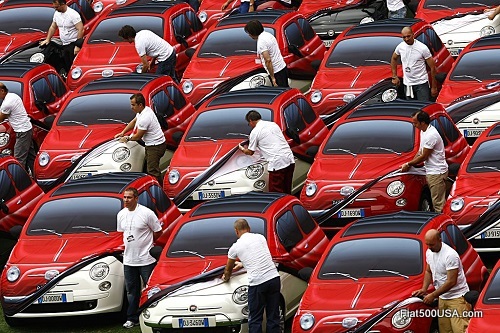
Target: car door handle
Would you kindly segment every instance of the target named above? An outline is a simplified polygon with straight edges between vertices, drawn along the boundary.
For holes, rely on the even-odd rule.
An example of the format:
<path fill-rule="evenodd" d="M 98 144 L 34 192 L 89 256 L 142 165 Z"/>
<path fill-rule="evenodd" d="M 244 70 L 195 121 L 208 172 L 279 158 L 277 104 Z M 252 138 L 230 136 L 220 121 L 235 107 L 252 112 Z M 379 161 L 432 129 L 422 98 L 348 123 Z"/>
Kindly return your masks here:
<path fill-rule="evenodd" d="M 22 202 L 22 201 L 20 198 L 17 203 L 19 206 Z"/>

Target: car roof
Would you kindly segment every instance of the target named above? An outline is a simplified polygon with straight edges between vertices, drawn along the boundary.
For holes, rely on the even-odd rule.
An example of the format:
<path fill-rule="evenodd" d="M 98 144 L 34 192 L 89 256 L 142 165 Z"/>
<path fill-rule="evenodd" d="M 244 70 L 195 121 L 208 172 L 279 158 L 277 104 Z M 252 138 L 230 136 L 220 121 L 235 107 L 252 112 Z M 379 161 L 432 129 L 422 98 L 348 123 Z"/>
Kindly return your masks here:
<path fill-rule="evenodd" d="M 490 35 L 482 37 L 470 43 L 469 49 L 473 49 L 483 47 L 491 46 L 495 46 L 500 47 L 500 34 L 493 34 L 495 35 Z"/>
<path fill-rule="evenodd" d="M 219 95 L 209 102 L 208 106 L 216 106 L 230 104 L 251 104 L 255 103 L 271 105 L 279 96 L 291 88 L 273 87 L 266 87 L 260 86 L 256 88 L 240 90 L 230 92 Z"/>
<path fill-rule="evenodd" d="M 147 84 L 160 77 L 163 75 L 149 74 L 143 74 L 133 73 L 129 74 L 120 76 L 115 76 L 107 78 L 103 78 L 97 79 L 88 83 L 80 89 L 80 92 L 87 92 L 94 91 L 123 89 L 126 90 L 135 90 L 139 91 L 143 89 Z"/>
<path fill-rule="evenodd" d="M 341 237 L 341 238 L 345 237 L 362 235 L 386 233 L 399 233 L 417 235 L 421 233 L 426 225 L 438 214 L 433 212 L 415 212 L 401 211 L 396 213 L 363 218 L 356 221 L 345 229 Z"/>
<path fill-rule="evenodd" d="M 498 124 L 495 124 L 493 128 L 490 131 L 487 136 L 490 137 L 500 135 L 500 123 L 496 123 Z"/>
<path fill-rule="evenodd" d="M 249 22 L 250 20 L 254 20 L 258 19 L 262 24 L 272 24 L 276 23 L 279 18 L 291 11 L 285 10 L 277 10 L 267 9 L 262 11 L 249 12 L 244 14 L 232 15 L 225 18 L 220 21 L 217 25 L 218 27 L 236 24 L 245 24 Z"/>
<path fill-rule="evenodd" d="M 174 1 L 169 1 L 141 0 L 140 0 L 125 6 L 119 8 L 108 14 L 110 16 L 133 13 L 143 13 L 162 14 L 169 9 L 176 5 L 185 4 L 185 2 L 173 0 Z"/>
<path fill-rule="evenodd" d="M 360 34 L 375 33 L 400 33 L 403 28 L 407 26 L 411 26 L 419 22 L 423 21 L 419 19 L 387 19 L 385 20 L 380 20 L 368 23 L 358 25 L 351 28 L 345 35 L 348 36 Z"/>
<path fill-rule="evenodd" d="M 43 66 L 48 66 L 43 63 L 21 62 L 14 62 L 10 63 L 0 64 L 0 76 L 18 77 L 21 78 L 25 76 L 31 70 L 35 68 Z"/>
<path fill-rule="evenodd" d="M 388 103 L 380 103 L 362 106 L 356 109 L 348 115 L 347 119 L 361 118 L 365 117 L 382 116 L 387 116 L 406 117 L 410 118 L 412 113 L 419 110 L 423 109 L 429 105 L 434 104 L 431 102 L 414 101 L 404 100 L 398 100 Z"/>
<path fill-rule="evenodd" d="M 282 193 L 277 193 L 249 192 L 245 194 L 232 196 L 205 202 L 202 204 L 192 209 L 191 216 L 192 217 L 209 214 L 231 213 L 236 212 L 247 212 L 264 214 L 271 206 L 274 202 L 287 195 Z"/>
<path fill-rule="evenodd" d="M 93 176 L 75 180 L 71 180 L 57 188 L 50 196 L 53 197 L 70 194 L 95 192 L 108 193 L 121 193 L 135 181 L 145 175 L 144 173 L 132 172 L 123 173 L 117 172 L 115 173 L 100 174 Z"/>

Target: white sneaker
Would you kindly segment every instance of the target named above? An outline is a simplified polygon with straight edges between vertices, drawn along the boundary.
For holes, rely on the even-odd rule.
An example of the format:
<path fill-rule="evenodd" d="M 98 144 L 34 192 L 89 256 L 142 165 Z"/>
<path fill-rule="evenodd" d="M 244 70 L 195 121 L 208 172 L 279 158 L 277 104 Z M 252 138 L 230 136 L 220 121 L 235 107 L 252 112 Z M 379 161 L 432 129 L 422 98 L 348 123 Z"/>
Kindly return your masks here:
<path fill-rule="evenodd" d="M 124 328 L 129 329 L 134 327 L 140 324 L 138 323 L 136 323 L 132 321 L 128 320 L 123 324 L 123 326 Z"/>

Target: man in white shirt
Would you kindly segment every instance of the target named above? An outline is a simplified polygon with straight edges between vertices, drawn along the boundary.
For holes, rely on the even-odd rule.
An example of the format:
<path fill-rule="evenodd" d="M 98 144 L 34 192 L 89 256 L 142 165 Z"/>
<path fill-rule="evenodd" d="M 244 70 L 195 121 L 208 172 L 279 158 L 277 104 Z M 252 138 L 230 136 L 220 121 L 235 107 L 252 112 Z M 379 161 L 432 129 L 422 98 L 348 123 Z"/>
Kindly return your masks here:
<path fill-rule="evenodd" d="M 397 46 L 391 58 L 392 82 L 394 85 L 399 86 L 400 82 L 397 72 L 397 68 L 398 58 L 401 58 L 403 70 L 403 83 L 405 87 L 405 92 L 407 99 L 415 99 L 425 101 L 431 100 L 431 96 L 436 97 L 438 93 L 437 87 L 435 62 L 427 46 L 414 38 L 414 34 L 410 26 L 402 28 L 402 37 L 404 41 Z M 431 87 L 429 91 L 429 81 L 426 64 L 429 66 L 431 75 Z"/>
<path fill-rule="evenodd" d="M 35 152 L 32 137 L 32 126 L 26 110 L 21 99 L 17 94 L 9 92 L 7 87 L 2 83 L 0 81 L 0 100 L 3 100 L 0 106 L 0 122 L 8 120 L 12 128 L 16 135 L 16 141 L 14 145 L 14 156 L 25 169 L 33 171 L 33 167 L 35 156 Z"/>
<path fill-rule="evenodd" d="M 435 229 L 430 229 L 425 236 L 425 241 L 428 248 L 426 252 L 426 259 L 427 265 L 424 277 L 422 288 L 413 292 L 413 296 L 423 297 L 424 303 L 431 304 L 435 298 L 439 298 L 439 303 L 438 307 L 442 315 L 438 318 L 439 332 L 464 333 L 468 326 L 469 319 L 466 312 L 470 310 L 470 305 L 465 301 L 464 296 L 469 290 L 459 255 L 453 248 L 442 242 L 439 231 Z M 435 290 L 428 294 L 427 289 L 432 282 Z"/>
<path fill-rule="evenodd" d="M 252 39 L 257 40 L 257 51 L 264 68 L 269 75 L 273 86 L 285 87 L 289 87 L 288 82 L 288 77 L 286 64 L 283 57 L 280 52 L 277 40 L 271 33 L 265 31 L 260 21 L 256 20 L 251 20 L 246 25 L 244 29 L 245 31 Z"/>
<path fill-rule="evenodd" d="M 150 30 L 142 30 L 137 33 L 131 25 L 126 25 L 121 28 L 118 35 L 130 43 L 135 43 L 136 50 L 142 61 L 142 73 L 147 73 L 152 65 L 157 61 L 157 65 L 156 74 L 169 75 L 173 80 L 177 82 L 175 71 L 176 61 L 176 55 L 174 47 Z M 147 56 L 152 58 L 151 62 L 148 62 Z"/>
<path fill-rule="evenodd" d="M 387 0 L 388 16 L 390 18 L 405 18 L 407 13 L 407 10 L 403 0 Z"/>
<path fill-rule="evenodd" d="M 248 291 L 249 333 L 262 333 L 262 323 L 264 308 L 266 309 L 266 332 L 279 332 L 280 277 L 275 264 L 272 259 L 265 237 L 260 234 L 251 233 L 249 223 L 244 219 L 237 219 L 234 224 L 235 232 L 238 238 L 237 242 L 232 245 L 228 252 L 228 259 L 222 279 L 226 282 L 230 279 L 233 269 L 240 269 L 242 266 L 246 268 L 249 286 Z M 241 263 L 235 263 L 238 257 Z"/>
<path fill-rule="evenodd" d="M 253 155 L 258 148 L 268 162 L 267 168 L 269 175 L 269 181 L 268 188 L 269 192 L 279 192 L 291 194 L 293 175 L 295 164 L 293 153 L 280 128 L 276 123 L 268 121 L 262 120 L 259 112 L 252 110 L 246 114 L 245 118 L 252 130 L 249 137 L 249 143 L 247 149 L 240 145 L 239 148 L 245 155 Z"/>
<path fill-rule="evenodd" d="M 143 139 L 145 146 L 145 154 L 147 169 L 147 173 L 157 178 L 161 185 L 162 183 L 163 185 L 161 171 L 159 165 L 160 160 L 166 150 L 167 146 L 164 134 L 154 111 L 149 107 L 145 106 L 145 97 L 140 93 L 130 96 L 131 105 L 131 109 L 136 113 L 136 117 L 119 133 L 114 138 L 120 138 L 120 142 L 137 141 Z M 131 136 L 124 136 L 128 131 L 132 130 Z"/>
<path fill-rule="evenodd" d="M 408 171 L 410 166 L 414 166 L 424 162 L 425 167 L 427 184 L 431 194 L 434 211 L 441 213 L 446 199 L 446 180 L 448 176 L 448 165 L 445 156 L 444 142 L 435 127 L 430 124 L 430 116 L 422 110 L 412 114 L 412 121 L 414 126 L 421 131 L 420 140 L 420 146 L 418 154 L 410 162 L 404 163 L 401 167 L 403 172 Z"/>
<path fill-rule="evenodd" d="M 80 49 L 76 44 L 77 39 L 83 38 L 84 28 L 80 15 L 73 9 L 67 6 L 66 0 L 53 0 L 53 8 L 56 10 L 53 17 L 53 21 L 48 31 L 46 39 L 40 42 L 40 46 L 48 45 L 56 31 L 59 29 L 59 36 L 63 45 L 64 68 L 68 74 L 71 66 L 76 55 Z"/>
<path fill-rule="evenodd" d="M 138 310 L 141 288 L 141 277 L 144 284 L 148 282 L 150 276 L 157 261 L 149 254 L 149 250 L 153 247 L 153 242 L 161 236 L 162 232 L 162 227 L 154 212 L 150 209 L 142 205 L 138 204 L 138 192 L 136 188 L 130 187 L 124 191 L 123 198 L 124 207 L 117 215 L 117 232 L 123 232 L 123 240 L 125 247 L 123 256 L 124 274 L 128 300 L 127 320 L 122 326 L 126 328 L 131 328 L 139 324 Z"/>

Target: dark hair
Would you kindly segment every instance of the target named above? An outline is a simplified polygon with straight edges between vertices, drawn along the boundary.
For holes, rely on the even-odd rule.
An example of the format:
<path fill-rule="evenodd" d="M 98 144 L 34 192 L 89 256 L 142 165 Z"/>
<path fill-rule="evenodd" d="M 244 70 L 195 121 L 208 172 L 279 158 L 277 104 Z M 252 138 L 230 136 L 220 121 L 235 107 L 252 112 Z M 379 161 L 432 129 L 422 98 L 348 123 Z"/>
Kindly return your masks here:
<path fill-rule="evenodd" d="M 124 192 L 132 192 L 134 197 L 138 197 L 139 195 L 138 190 L 136 188 L 132 187 L 127 187 Z"/>
<path fill-rule="evenodd" d="M 247 33 L 252 36 L 259 36 L 264 30 L 264 29 L 260 21 L 256 20 L 251 20 L 245 25 L 244 30 Z"/>
<path fill-rule="evenodd" d="M 130 25 L 126 25 L 122 27 L 118 33 L 118 36 L 124 39 L 133 38 L 135 38 L 136 34 L 136 33 L 135 29 L 131 26 Z"/>
<path fill-rule="evenodd" d="M 430 118 L 428 114 L 425 112 L 420 110 L 415 112 L 414 112 L 411 116 L 416 118 L 418 122 L 423 122 L 428 125 L 429 123 L 430 125 Z"/>
<path fill-rule="evenodd" d="M 137 94 L 133 94 L 130 98 L 130 100 L 132 100 L 134 99 L 137 104 L 143 104 L 141 105 L 145 106 L 145 99 L 142 93 L 135 93 Z"/>
<path fill-rule="evenodd" d="M 245 115 L 245 119 L 247 122 L 252 121 L 256 121 L 261 119 L 261 114 L 255 110 L 251 110 Z"/>
<path fill-rule="evenodd" d="M 0 89 L 3 90 L 7 93 L 8 93 L 8 88 L 2 83 L 0 83 Z"/>
<path fill-rule="evenodd" d="M 54 0 L 51 2 L 56 3 L 57 3 L 61 5 L 66 5 L 67 1 L 65 0 Z"/>

